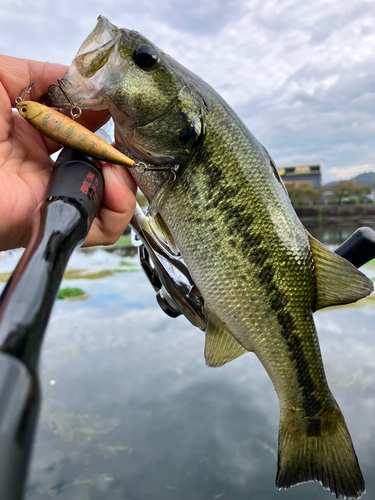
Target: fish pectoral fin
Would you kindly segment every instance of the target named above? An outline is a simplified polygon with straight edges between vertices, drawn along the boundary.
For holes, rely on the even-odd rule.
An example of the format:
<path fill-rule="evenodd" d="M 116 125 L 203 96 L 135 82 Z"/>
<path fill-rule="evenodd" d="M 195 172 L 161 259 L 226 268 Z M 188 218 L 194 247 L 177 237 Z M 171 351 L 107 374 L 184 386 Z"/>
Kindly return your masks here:
<path fill-rule="evenodd" d="M 169 248 L 174 255 L 178 255 L 179 251 L 172 235 L 166 223 L 160 213 L 156 213 L 155 217 L 151 217 L 149 221 L 151 228 L 157 238 L 161 239 Z"/>
<path fill-rule="evenodd" d="M 325 307 L 336 305 L 352 303 L 370 294 L 373 290 L 373 282 L 362 273 L 353 265 L 348 261 L 328 249 L 324 245 L 307 233 L 313 258 L 317 288 L 317 297 L 315 310 L 319 310 Z"/>
<path fill-rule="evenodd" d="M 219 367 L 231 361 L 248 352 L 245 348 L 240 345 L 237 341 L 219 321 L 211 314 L 209 314 L 205 333 L 206 337 L 205 344 L 205 361 L 207 366 L 214 367 Z"/>

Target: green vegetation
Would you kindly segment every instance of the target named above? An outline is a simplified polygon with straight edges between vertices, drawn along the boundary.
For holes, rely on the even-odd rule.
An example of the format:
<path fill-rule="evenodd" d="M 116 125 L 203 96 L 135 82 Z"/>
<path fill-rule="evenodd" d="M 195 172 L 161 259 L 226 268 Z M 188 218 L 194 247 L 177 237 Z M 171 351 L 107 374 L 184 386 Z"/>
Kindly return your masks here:
<path fill-rule="evenodd" d="M 112 276 L 117 273 L 135 272 L 139 272 L 139 267 L 130 262 L 123 260 L 120 263 L 121 268 L 91 272 L 86 269 L 80 269 L 68 270 L 64 275 L 64 280 L 86 279 L 93 280 L 98 279 L 102 279 L 107 277 Z M 12 273 L 9 272 L 5 273 L 0 273 L 0 283 L 6 283 L 9 279 Z"/>
<path fill-rule="evenodd" d="M 115 244 L 116 245 L 130 245 L 131 243 L 131 236 L 129 235 L 124 235 L 120 237 Z"/>
<path fill-rule="evenodd" d="M 139 270 L 139 267 L 129 265 L 124 268 L 121 268 L 109 270 L 104 270 L 93 272 L 88 272 L 84 269 L 71 270 L 66 272 L 64 276 L 64 280 L 85 279 L 94 280 L 106 278 L 112 276 L 117 273 L 136 272 Z"/>
<path fill-rule="evenodd" d="M 4 273 L 0 273 L 0 282 L 2 283 L 6 283 L 9 279 L 12 273 L 8 272 Z"/>
<path fill-rule="evenodd" d="M 82 289 L 78 288 L 65 287 L 67 288 L 60 289 L 57 298 L 63 300 L 70 300 L 81 299 L 86 296 L 86 294 Z"/>
<path fill-rule="evenodd" d="M 66 280 L 85 279 L 98 279 L 105 278 L 114 274 L 114 272 L 109 270 L 105 270 L 94 272 L 89 272 L 88 273 L 86 269 L 78 269 L 76 270 L 71 270 L 66 272 L 64 276 L 65 281 Z"/>
<path fill-rule="evenodd" d="M 354 181 L 344 181 L 346 180 L 337 182 L 336 186 L 332 190 L 333 195 L 337 198 L 339 205 L 345 202 L 349 202 L 364 201 L 365 194 L 370 194 L 371 190 L 370 186 L 366 185 L 359 185 Z"/>
<path fill-rule="evenodd" d="M 288 192 L 291 202 L 293 206 L 300 206 L 309 205 L 311 202 L 319 200 L 321 196 L 321 192 L 317 189 L 313 188 L 311 182 L 286 182 L 285 186 Z"/>
<path fill-rule="evenodd" d="M 121 260 L 120 263 L 121 266 L 134 267 L 134 264 L 130 262 L 123 260 Z"/>
<path fill-rule="evenodd" d="M 371 193 L 371 185 L 359 185 L 353 180 L 349 181 L 348 180 L 330 183 L 320 189 L 313 188 L 311 183 L 299 181 L 293 182 L 285 182 L 285 186 L 288 192 L 291 202 L 294 207 L 301 207 L 314 204 L 330 204 L 340 205 L 345 203 L 354 204 L 367 202 L 366 195 Z"/>

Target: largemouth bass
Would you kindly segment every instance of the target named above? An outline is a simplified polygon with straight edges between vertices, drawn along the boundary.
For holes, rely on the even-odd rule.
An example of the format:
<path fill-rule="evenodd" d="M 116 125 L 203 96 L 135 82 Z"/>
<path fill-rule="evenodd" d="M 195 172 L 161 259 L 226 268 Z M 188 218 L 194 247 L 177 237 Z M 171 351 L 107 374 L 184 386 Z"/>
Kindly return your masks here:
<path fill-rule="evenodd" d="M 167 55 L 141 34 L 114 26 L 105 17 L 100 17 L 97 26 L 84 42 L 64 78 L 65 87 L 75 105 L 93 110 L 108 109 L 114 119 L 116 144 L 121 151 L 161 170 L 142 173 L 132 172 L 137 184 L 152 204 L 161 226 L 165 224 L 179 249 L 204 300 L 207 319 L 205 356 L 208 366 L 220 366 L 247 352 L 255 352 L 267 371 L 279 396 L 280 416 L 277 487 L 284 488 L 300 483 L 316 480 L 338 497 L 359 498 L 364 491 L 364 482 L 343 416 L 327 384 L 312 312 L 327 306 L 351 302 L 367 295 L 373 290 L 372 282 L 345 260 L 330 251 L 307 233 L 295 214 L 274 163 L 265 149 L 249 131 L 225 101 L 207 84 Z M 48 104 L 70 107 L 63 95 L 52 88 L 47 99 Z M 180 164 L 177 176 L 173 182 L 169 172 L 161 169 L 174 163 Z"/>

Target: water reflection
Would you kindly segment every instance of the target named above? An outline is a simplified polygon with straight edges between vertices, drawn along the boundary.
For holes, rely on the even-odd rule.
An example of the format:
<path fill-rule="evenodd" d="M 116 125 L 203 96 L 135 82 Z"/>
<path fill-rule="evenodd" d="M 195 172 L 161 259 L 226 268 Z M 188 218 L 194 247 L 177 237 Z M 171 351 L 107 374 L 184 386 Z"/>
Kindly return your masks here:
<path fill-rule="evenodd" d="M 319 500 L 332 497 L 317 484 L 313 483 L 278 492 L 275 487 L 278 422 L 278 401 L 271 382 L 255 356 L 248 354 L 219 369 L 206 368 L 203 357 L 204 335 L 182 318 L 170 319 L 158 308 L 153 290 L 141 272 L 112 275 L 99 281 L 75 280 L 73 285 L 83 288 L 91 298 L 84 302 L 56 302 L 43 350 L 41 368 L 43 402 L 27 495 L 27 500 L 146 500 L 247 500 L 251 498 L 262 500 Z M 358 309 L 340 308 L 319 312 L 315 317 L 330 386 L 344 413 L 366 481 L 368 499 L 375 497 L 375 479 L 372 473 L 375 462 L 375 423 L 373 416 L 375 401 L 375 356 L 374 329 L 375 309 L 368 305 Z M 94 253 L 87 256 L 93 268 L 100 265 L 100 258 Z M 80 267 L 85 257 L 79 256 L 73 265 Z M 119 255 L 102 255 L 103 259 L 119 259 Z M 329 245 L 342 243 L 330 236 Z"/>
<path fill-rule="evenodd" d="M 332 224 L 328 226 L 322 225 L 316 225 L 307 228 L 311 235 L 326 245 L 338 246 L 350 236 L 358 229 L 358 224 L 345 224 L 345 227 L 341 224 L 337 223 L 338 224 Z"/>

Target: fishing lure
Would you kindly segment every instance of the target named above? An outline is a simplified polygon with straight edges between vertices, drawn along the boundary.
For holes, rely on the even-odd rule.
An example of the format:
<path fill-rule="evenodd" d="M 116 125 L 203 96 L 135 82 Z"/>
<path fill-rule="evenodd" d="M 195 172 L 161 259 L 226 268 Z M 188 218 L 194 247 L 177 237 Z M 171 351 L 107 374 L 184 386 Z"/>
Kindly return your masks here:
<path fill-rule="evenodd" d="M 104 161 L 129 167 L 139 166 L 135 162 L 110 145 L 86 128 L 68 117 L 53 109 L 39 103 L 32 101 L 22 101 L 16 103 L 16 107 L 21 115 L 40 132 L 47 137 L 65 146 L 75 149 Z"/>

